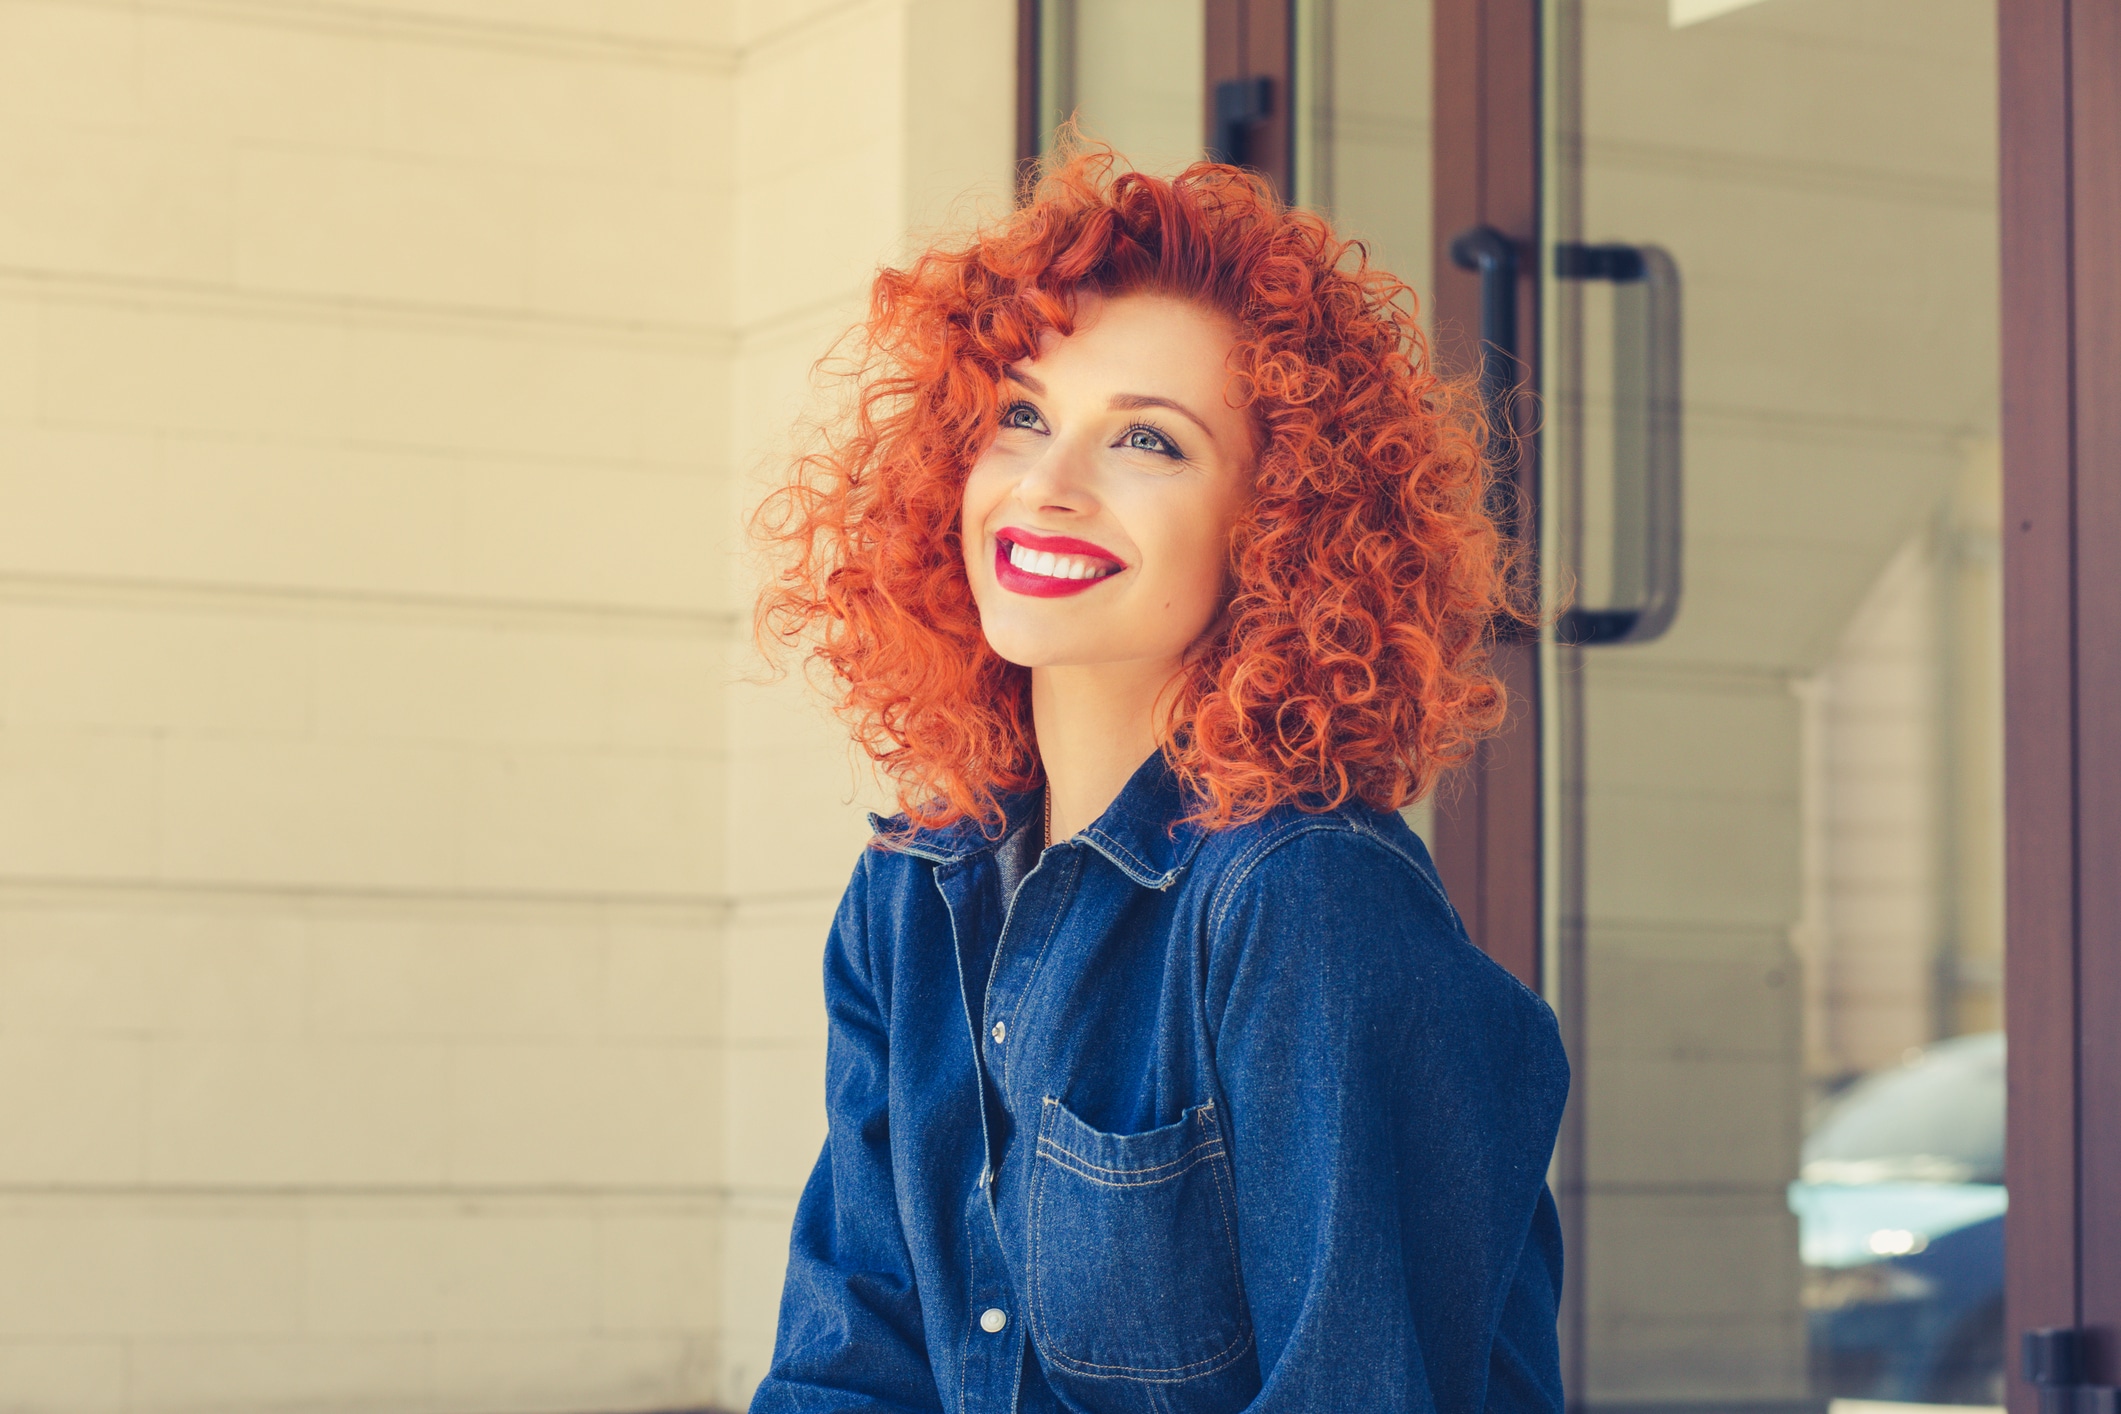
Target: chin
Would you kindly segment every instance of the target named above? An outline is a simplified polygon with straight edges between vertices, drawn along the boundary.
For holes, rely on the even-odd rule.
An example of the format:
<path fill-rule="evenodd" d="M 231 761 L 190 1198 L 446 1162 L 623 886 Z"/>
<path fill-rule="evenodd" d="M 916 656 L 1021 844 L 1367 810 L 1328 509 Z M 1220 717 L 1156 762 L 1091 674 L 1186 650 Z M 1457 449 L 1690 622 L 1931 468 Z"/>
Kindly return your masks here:
<path fill-rule="evenodd" d="M 1119 633 L 1054 635 L 1000 632 L 985 635 L 988 645 L 1003 661 L 1028 670 L 1123 665 L 1139 666 L 1156 662 L 1181 663 L 1184 655 L 1183 647 L 1173 649 L 1163 644 L 1147 645 L 1128 640 Z"/>
<path fill-rule="evenodd" d="M 1085 644 L 1094 643 L 1098 636 L 1083 623 L 1066 621 L 1079 616 L 1050 612 L 1060 606 L 1050 602 L 1026 601 L 993 587 L 985 593 L 975 593 L 984 638 L 991 649 L 1006 662 L 1025 668 L 1053 667 L 1076 661 Z M 1069 603 L 1069 610 L 1080 607 Z"/>
<path fill-rule="evenodd" d="M 983 637 L 993 652 L 1007 663 L 1028 669 L 1037 669 L 1182 659 L 1191 640 L 1169 643 L 1167 633 L 1146 634 L 1139 613 L 1128 613 L 1126 604 L 1089 605 L 1069 600 L 1034 600 L 1011 595 L 993 586 L 990 599 L 975 591 L 975 604 L 980 608 Z"/>
<path fill-rule="evenodd" d="M 1041 636 L 1010 634 L 987 635 L 988 646 L 1007 663 L 1027 669 L 1072 666 L 1099 660 L 1097 656 L 1082 652 L 1077 645 L 1055 643 Z"/>
<path fill-rule="evenodd" d="M 989 647 L 1004 661 L 1027 669 L 1085 665 L 1131 657 L 1121 635 L 1083 624 L 1060 625 L 1011 623 L 1012 614 L 983 620 L 983 633 Z"/>

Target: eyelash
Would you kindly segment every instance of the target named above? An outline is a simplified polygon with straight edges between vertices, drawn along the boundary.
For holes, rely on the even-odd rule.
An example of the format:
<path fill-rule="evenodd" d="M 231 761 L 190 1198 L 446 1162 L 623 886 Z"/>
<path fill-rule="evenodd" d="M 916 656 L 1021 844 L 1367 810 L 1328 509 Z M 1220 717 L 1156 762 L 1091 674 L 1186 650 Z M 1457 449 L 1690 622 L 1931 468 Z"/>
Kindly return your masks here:
<path fill-rule="evenodd" d="M 1122 434 L 1122 445 L 1130 445 L 1133 437 L 1138 433 L 1146 433 L 1162 444 L 1160 448 L 1138 447 L 1132 449 L 1151 452 L 1167 457 L 1175 461 L 1185 461 L 1185 455 L 1176 442 L 1161 428 L 1146 422 L 1136 422 Z"/>
<path fill-rule="evenodd" d="M 1123 431 L 1118 445 L 1166 457 L 1175 461 L 1185 461 L 1185 453 L 1166 430 L 1150 422 L 1135 422 Z M 1037 430 L 1035 426 L 1014 420 L 1019 412 L 1029 413 L 1034 419 L 1039 417 L 1037 409 L 1026 401 L 1017 401 L 1007 406 L 1001 413 L 1000 424 L 1004 429 Z M 1130 445 L 1136 434 L 1146 434 L 1162 445 L 1155 447 Z"/>

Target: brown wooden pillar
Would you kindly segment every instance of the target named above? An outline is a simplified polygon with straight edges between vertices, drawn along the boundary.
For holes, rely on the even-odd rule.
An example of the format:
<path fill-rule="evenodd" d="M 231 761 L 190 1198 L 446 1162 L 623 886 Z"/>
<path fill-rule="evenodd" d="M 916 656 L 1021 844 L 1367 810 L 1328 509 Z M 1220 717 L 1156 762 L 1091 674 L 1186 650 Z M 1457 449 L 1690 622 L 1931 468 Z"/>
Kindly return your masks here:
<path fill-rule="evenodd" d="M 1292 134 L 1293 0 L 1207 0 L 1205 18 L 1204 148 L 1221 160 L 1237 160 L 1267 176 L 1285 200 L 1293 190 Z"/>
<path fill-rule="evenodd" d="M 2072 278 L 2074 289 L 2074 545 L 2079 906 L 2078 969 L 2080 1195 L 2080 1324 L 2092 1332 L 2097 1359 L 2092 1379 L 2121 1385 L 2121 0 L 2073 0 L 2071 35 Z"/>
<path fill-rule="evenodd" d="M 1516 346 L 1521 390 L 1514 427 L 1530 430 L 1531 375 L 1539 367 L 1540 61 L 1538 0 L 1434 0 L 1434 205 L 1436 264 L 1433 280 L 1439 360 L 1452 371 L 1468 375 L 1479 366 L 1480 276 L 1455 265 L 1450 248 L 1458 235 L 1480 226 L 1494 227 L 1519 249 Z M 1530 986 L 1540 986 L 1541 928 L 1540 692 L 1537 643 L 1515 638 L 1498 646 L 1497 658 L 1512 701 L 1507 727 L 1439 790 L 1434 831 L 1438 867 L 1474 941 Z M 1533 440 L 1502 437 L 1495 450 L 1499 476 L 1515 485 L 1523 513 L 1516 528 L 1528 547 L 1537 544 L 1537 464 Z"/>
<path fill-rule="evenodd" d="M 1039 0 L 1016 0 L 1016 66 L 1015 119 L 1019 186 L 1043 151 L 1044 139 L 1041 110 L 1040 67 L 1042 32 L 1042 7 Z"/>
<path fill-rule="evenodd" d="M 2006 1007 L 2009 1039 L 2007 1313 L 2013 1414 L 2036 1410 L 2036 1392 L 2018 1377 L 2017 1340 L 2026 1329 L 2074 1326 L 2089 1335 L 2088 1383 L 2121 1384 L 2121 0 L 2001 0 L 2000 24 L 2002 318 L 2007 869 Z"/>

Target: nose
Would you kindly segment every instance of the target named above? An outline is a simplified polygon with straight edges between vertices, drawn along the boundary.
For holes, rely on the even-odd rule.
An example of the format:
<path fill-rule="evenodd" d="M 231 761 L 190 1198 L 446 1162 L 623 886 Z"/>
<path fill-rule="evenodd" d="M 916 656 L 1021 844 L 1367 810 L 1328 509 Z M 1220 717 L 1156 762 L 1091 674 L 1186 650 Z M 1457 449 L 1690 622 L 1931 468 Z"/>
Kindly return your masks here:
<path fill-rule="evenodd" d="M 1094 448 L 1084 445 L 1077 439 L 1063 435 L 1054 437 L 1042 455 L 1028 465 L 1012 490 L 1012 498 L 1027 509 L 1066 512 L 1084 512 L 1093 508 Z"/>

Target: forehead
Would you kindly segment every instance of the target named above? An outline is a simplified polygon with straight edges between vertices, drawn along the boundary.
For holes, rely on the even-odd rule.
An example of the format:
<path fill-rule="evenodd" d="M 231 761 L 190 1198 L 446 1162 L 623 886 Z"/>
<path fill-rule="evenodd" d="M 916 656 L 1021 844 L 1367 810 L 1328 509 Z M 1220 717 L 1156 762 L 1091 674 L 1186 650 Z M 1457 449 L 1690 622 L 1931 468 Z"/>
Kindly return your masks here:
<path fill-rule="evenodd" d="M 1075 332 L 1064 336 L 1050 330 L 1042 336 L 1037 354 L 1022 364 L 1042 378 L 1057 377 L 1126 383 L 1129 392 L 1154 393 L 1160 385 L 1212 386 L 1219 391 L 1227 376 L 1236 330 L 1221 313 L 1172 295 L 1145 292 L 1108 297 L 1086 292 L 1078 301 Z"/>

